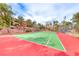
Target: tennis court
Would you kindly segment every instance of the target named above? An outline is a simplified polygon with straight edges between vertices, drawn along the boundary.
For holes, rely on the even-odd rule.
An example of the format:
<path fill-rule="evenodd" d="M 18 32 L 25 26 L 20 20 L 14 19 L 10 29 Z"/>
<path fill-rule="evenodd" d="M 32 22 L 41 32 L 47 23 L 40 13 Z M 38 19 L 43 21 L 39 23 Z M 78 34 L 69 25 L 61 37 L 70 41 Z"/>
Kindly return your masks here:
<path fill-rule="evenodd" d="M 16 35 L 16 37 L 24 40 L 32 42 L 38 44 L 46 46 L 51 48 L 55 48 L 55 49 L 64 51 L 65 49 L 63 45 L 62 44 L 62 43 L 57 36 L 55 32 L 35 32 L 37 33 L 25 34 Z"/>
<path fill-rule="evenodd" d="M 74 55 L 79 56 L 79 38 L 77 38 L 67 35 L 63 33 L 48 32 L 36 32 L 34 33 L 25 34 L 13 35 L 1 35 L 0 38 L 0 49 L 1 47 L 0 52 L 0 56 L 76 56 Z"/>

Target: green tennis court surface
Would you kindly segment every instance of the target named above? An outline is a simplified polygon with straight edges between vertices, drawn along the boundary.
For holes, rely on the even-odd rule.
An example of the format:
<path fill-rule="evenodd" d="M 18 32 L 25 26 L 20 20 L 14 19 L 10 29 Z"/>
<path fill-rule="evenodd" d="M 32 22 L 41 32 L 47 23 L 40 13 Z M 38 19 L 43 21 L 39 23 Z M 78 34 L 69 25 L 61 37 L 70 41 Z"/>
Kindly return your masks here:
<path fill-rule="evenodd" d="M 55 32 L 34 32 L 36 33 L 24 34 L 16 35 L 17 38 L 21 38 L 21 39 L 25 40 L 39 44 L 53 48 L 60 50 L 64 50 L 64 48 L 60 41 Z"/>

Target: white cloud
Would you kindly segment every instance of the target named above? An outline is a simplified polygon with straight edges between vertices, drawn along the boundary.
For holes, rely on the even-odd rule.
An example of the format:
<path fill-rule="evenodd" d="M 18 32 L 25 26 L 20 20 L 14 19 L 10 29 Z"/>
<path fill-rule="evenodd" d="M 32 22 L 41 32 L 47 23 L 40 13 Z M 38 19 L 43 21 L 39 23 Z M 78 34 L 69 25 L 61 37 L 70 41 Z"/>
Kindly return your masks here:
<path fill-rule="evenodd" d="M 56 18 L 60 23 L 62 21 L 64 16 L 67 16 L 67 20 L 70 20 L 68 19 L 72 18 L 72 16 L 74 13 L 79 11 L 79 4 L 36 4 L 32 3 L 34 4 L 29 3 L 31 4 L 24 4 L 24 5 L 27 9 L 27 10 L 22 12 L 22 10 L 20 8 L 18 4 L 13 4 L 12 7 L 13 5 L 13 10 L 18 11 L 17 14 L 20 13 L 18 14 L 23 14 L 25 19 L 32 19 L 34 22 L 34 20 L 38 22 L 42 23 L 46 21 L 50 21 L 54 19 L 52 18 Z"/>
<path fill-rule="evenodd" d="M 30 18 L 34 21 L 34 20 L 40 23 L 41 23 L 52 20 L 52 19 L 56 17 L 55 11 L 52 4 L 29 4 L 28 9 L 29 10 L 24 13 L 24 18 L 27 18 L 25 19 Z M 33 16 L 28 15 L 31 14 Z"/>

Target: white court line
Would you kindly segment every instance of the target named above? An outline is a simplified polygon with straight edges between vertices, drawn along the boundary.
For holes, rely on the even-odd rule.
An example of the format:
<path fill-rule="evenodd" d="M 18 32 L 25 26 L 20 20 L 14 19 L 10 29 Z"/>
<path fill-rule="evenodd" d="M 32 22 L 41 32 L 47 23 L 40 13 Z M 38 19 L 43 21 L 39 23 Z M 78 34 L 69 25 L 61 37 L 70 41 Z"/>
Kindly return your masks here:
<path fill-rule="evenodd" d="M 37 44 L 44 46 L 55 49 L 61 51 L 65 52 L 63 51 L 67 52 L 66 51 L 63 45 L 59 39 L 58 39 L 61 45 L 64 49 L 64 50 L 59 49 L 52 46 L 49 46 L 47 45 L 51 39 L 48 39 L 46 43 L 47 44 L 39 44 L 39 43 L 27 40 L 24 41 L 27 41 Z"/>
<path fill-rule="evenodd" d="M 53 48 L 57 50 L 64 51 L 60 49 L 59 49 L 49 46 L 46 45 L 49 43 L 50 39 L 48 39 L 48 42 L 46 43 L 47 44 L 42 46 L 46 46 L 50 48 Z M 6 37 L 15 36 L 17 35 L 1 35 L 0 37 Z M 67 51 L 60 40 L 59 38 L 60 45 L 61 44 L 64 49 L 65 52 L 67 52 Z M 34 41 L 33 43 L 35 43 Z M 40 45 L 42 45 L 41 43 Z M 57 37 L 58 37 L 58 36 L 57 35 Z M 30 42 L 31 42 L 31 41 L 30 40 Z M 37 44 L 38 44 L 38 43 L 37 42 Z"/>
<path fill-rule="evenodd" d="M 44 45 L 50 48 L 57 49 L 55 50 L 63 51 L 63 50 L 53 47 L 54 46 L 49 46 L 47 45 L 49 42 L 49 41 L 53 39 L 49 39 L 48 40 L 46 45 Z M 62 43 L 59 39 L 59 38 L 58 39 L 61 45 L 64 49 L 65 52 L 67 52 L 67 51 L 64 47 Z M 56 36 L 58 37 L 57 35 Z"/>
<path fill-rule="evenodd" d="M 59 40 L 61 44 L 64 49 L 65 52 L 67 52 L 66 48 L 64 46 L 60 40 L 60 39 Z M 57 37 L 59 38 L 58 36 L 56 32 Z"/>

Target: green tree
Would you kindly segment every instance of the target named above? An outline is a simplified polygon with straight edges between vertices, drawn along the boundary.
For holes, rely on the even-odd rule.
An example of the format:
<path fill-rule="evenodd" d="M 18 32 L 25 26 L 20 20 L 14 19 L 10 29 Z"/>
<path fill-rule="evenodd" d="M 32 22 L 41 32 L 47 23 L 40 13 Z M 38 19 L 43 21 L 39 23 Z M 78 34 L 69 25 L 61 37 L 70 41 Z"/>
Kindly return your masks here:
<path fill-rule="evenodd" d="M 78 32 L 79 34 L 79 12 L 78 12 L 74 14 L 72 19 L 71 20 L 73 21 L 74 27 L 77 33 Z"/>
<path fill-rule="evenodd" d="M 18 20 L 17 21 L 22 28 L 23 24 L 24 18 L 22 16 L 18 16 Z"/>
<path fill-rule="evenodd" d="M 44 25 L 40 23 L 38 23 L 38 26 L 40 30 L 43 29 L 45 29 Z"/>
<path fill-rule="evenodd" d="M 46 29 L 51 30 L 52 22 L 48 21 L 46 23 Z"/>
<path fill-rule="evenodd" d="M 58 26 L 58 22 L 59 21 L 55 20 L 53 22 L 53 31 L 57 32 L 58 30 L 59 24 Z"/>
<path fill-rule="evenodd" d="M 35 27 L 37 26 L 36 21 L 33 21 L 32 23 L 34 28 Z"/>
<path fill-rule="evenodd" d="M 24 30 L 22 31 L 25 32 L 26 31 L 27 23 L 22 16 L 18 16 L 18 20 L 17 20 L 19 27 L 18 25 L 18 29 Z"/>
<path fill-rule="evenodd" d="M 33 21 L 32 23 L 31 19 L 27 19 L 26 21 L 27 25 L 27 27 L 33 27 Z"/>
<path fill-rule="evenodd" d="M 64 20 L 63 22 L 62 20 L 62 25 L 65 29 L 66 28 L 68 27 L 70 23 Z"/>
<path fill-rule="evenodd" d="M 11 7 L 9 5 L 2 3 L 0 3 L 0 17 L 3 21 L 3 23 L 7 26 L 5 27 L 10 27 L 12 20 L 12 15 L 13 13 Z"/>
<path fill-rule="evenodd" d="M 1 20 L 0 25 L 1 26 L 4 28 L 5 27 L 9 28 L 11 26 L 12 20 L 12 15 L 15 13 L 12 12 L 12 8 L 8 5 L 4 3 L 0 3 L 0 22 Z M 10 31 L 8 30 L 7 28 L 8 32 Z"/>
<path fill-rule="evenodd" d="M 67 31 L 71 29 L 72 27 L 72 23 L 68 21 L 64 20 L 62 22 L 62 29 L 65 31 Z"/>

